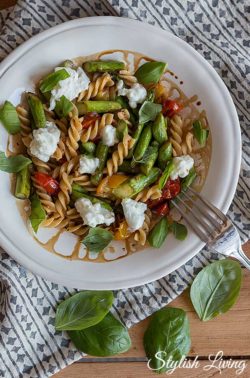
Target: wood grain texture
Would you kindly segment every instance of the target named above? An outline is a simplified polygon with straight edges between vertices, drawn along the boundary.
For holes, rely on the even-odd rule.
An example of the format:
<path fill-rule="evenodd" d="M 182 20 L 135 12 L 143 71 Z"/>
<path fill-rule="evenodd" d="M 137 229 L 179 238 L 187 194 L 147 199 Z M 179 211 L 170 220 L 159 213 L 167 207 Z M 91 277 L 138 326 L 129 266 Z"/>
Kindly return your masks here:
<path fill-rule="evenodd" d="M 13 6 L 16 4 L 16 0 L 0 0 L 0 10 L 3 9 Z"/>

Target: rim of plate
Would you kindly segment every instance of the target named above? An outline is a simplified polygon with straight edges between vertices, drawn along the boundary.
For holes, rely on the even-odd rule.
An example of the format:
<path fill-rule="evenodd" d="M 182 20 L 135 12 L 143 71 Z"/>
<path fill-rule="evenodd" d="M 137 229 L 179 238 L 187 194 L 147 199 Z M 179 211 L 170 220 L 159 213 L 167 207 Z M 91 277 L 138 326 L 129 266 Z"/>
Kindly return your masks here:
<path fill-rule="evenodd" d="M 242 150 L 241 145 L 241 137 L 240 126 L 236 109 L 230 94 L 226 86 L 219 75 L 211 65 L 191 46 L 180 38 L 170 32 L 155 26 L 136 20 L 121 17 L 107 16 L 98 16 L 77 19 L 68 21 L 44 31 L 34 36 L 18 47 L 5 58 L 0 64 L 0 79 L 7 70 L 31 48 L 38 43 L 67 30 L 75 29 L 83 25 L 86 26 L 90 25 L 121 26 L 129 27 L 142 30 L 145 29 L 177 40 L 179 45 L 194 55 L 199 63 L 205 67 L 217 84 L 228 104 L 231 114 L 232 121 L 235 125 L 235 131 L 237 136 L 234 147 L 238 152 L 234 161 L 234 166 L 231 168 L 235 175 L 231 175 L 231 181 L 220 208 L 223 212 L 227 212 L 232 201 L 236 190 L 240 171 Z M 53 270 L 49 271 L 38 263 L 22 253 L 6 235 L 0 230 L 0 239 L 1 245 L 8 253 L 12 257 L 19 263 L 35 274 L 54 282 L 73 288 L 95 290 L 102 289 L 98 282 L 95 286 L 92 282 L 90 285 L 86 282 L 80 285 L 78 280 L 71 280 L 71 284 L 66 284 L 59 273 Z M 200 241 L 197 248 L 190 252 L 185 258 L 183 257 L 177 262 L 172 264 L 170 269 L 166 266 L 155 271 L 146 277 L 134 278 L 129 281 L 120 281 L 105 283 L 105 289 L 115 290 L 129 288 L 145 284 L 159 279 L 179 268 L 198 253 L 206 244 Z"/>

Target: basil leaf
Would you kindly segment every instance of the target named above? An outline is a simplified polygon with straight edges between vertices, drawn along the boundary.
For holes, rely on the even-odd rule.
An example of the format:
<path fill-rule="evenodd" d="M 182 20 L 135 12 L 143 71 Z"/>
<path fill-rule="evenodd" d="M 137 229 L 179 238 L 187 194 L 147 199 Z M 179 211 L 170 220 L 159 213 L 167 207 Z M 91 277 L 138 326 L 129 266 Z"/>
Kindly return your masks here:
<path fill-rule="evenodd" d="M 195 179 L 197 175 L 195 171 L 194 167 L 192 167 L 189 172 L 189 173 L 181 182 L 181 190 L 183 191 L 187 190 L 188 187 L 191 186 Z"/>
<path fill-rule="evenodd" d="M 170 160 L 167 164 L 167 165 L 161 176 L 159 180 L 159 184 L 158 185 L 160 189 L 163 189 L 172 172 L 174 168 L 174 165 L 172 160 Z"/>
<path fill-rule="evenodd" d="M 175 222 L 173 222 L 171 226 L 171 229 L 176 239 L 180 240 L 181 241 L 185 240 L 187 236 L 188 231 L 185 225 Z"/>
<path fill-rule="evenodd" d="M 164 242 L 168 234 L 169 225 L 167 220 L 168 219 L 164 217 L 156 224 L 150 232 L 147 239 L 150 245 L 156 248 L 160 248 Z"/>
<path fill-rule="evenodd" d="M 39 226 L 41 223 L 46 217 L 46 213 L 43 207 L 39 198 L 35 193 L 31 198 L 31 213 L 29 217 L 33 230 L 36 232 L 38 231 Z"/>
<path fill-rule="evenodd" d="M 70 338 L 73 342 L 77 349 L 89 355 L 101 357 L 110 356 L 121 353 L 126 352 L 131 346 L 131 341 L 127 330 L 125 326 L 119 321 L 109 312 L 99 323 L 89 328 L 77 331 L 70 331 L 69 334 Z"/>
<path fill-rule="evenodd" d="M 82 243 L 92 252 L 99 252 L 103 250 L 112 240 L 113 238 L 113 234 L 109 231 L 106 230 L 99 227 L 95 227 L 90 229 L 88 235 L 83 239 Z"/>
<path fill-rule="evenodd" d="M 154 121 L 156 117 L 162 109 L 162 105 L 160 104 L 156 104 L 149 101 L 145 101 L 140 108 L 139 113 L 139 123 L 145 123 L 149 121 Z"/>
<path fill-rule="evenodd" d="M 203 129 L 200 121 L 195 121 L 193 124 L 193 130 L 194 136 L 202 147 L 205 146 L 206 142 L 207 139 L 209 134 L 209 130 L 207 129 Z"/>
<path fill-rule="evenodd" d="M 15 107 L 11 102 L 7 101 L 5 101 L 5 102 L 1 109 L 0 110 L 0 120 L 8 133 L 13 134 L 19 133 L 21 129 L 20 128 L 20 121 Z"/>
<path fill-rule="evenodd" d="M 230 259 L 224 259 L 213 263 L 202 269 L 196 277 L 192 284 L 190 294 L 192 303 L 199 318 L 203 321 L 209 320 L 220 314 L 227 312 L 235 303 L 240 291 L 242 276 L 242 271 L 239 263 Z"/>
<path fill-rule="evenodd" d="M 55 111 L 58 117 L 62 118 L 65 117 L 72 111 L 73 107 L 73 103 L 70 101 L 63 95 L 58 102 L 57 100 L 56 102 Z"/>
<path fill-rule="evenodd" d="M 182 309 L 167 307 L 169 308 L 164 308 L 158 311 L 154 314 L 144 335 L 144 348 L 149 361 L 148 363 L 151 369 L 154 369 L 157 373 L 161 373 L 165 372 L 173 367 L 173 362 L 178 362 L 188 354 L 191 344 L 189 322 L 186 313 Z"/>
<path fill-rule="evenodd" d="M 40 84 L 40 91 L 43 93 L 51 91 L 58 83 L 59 81 L 64 80 L 69 77 L 70 77 L 70 74 L 64 69 L 60 69 L 50 74 L 43 79 Z"/>
<path fill-rule="evenodd" d="M 106 315 L 109 311 L 114 299 L 112 291 L 83 291 L 76 294 L 59 304 L 56 311 L 55 326 L 57 330 L 81 330 L 93 326 L 101 321 Z"/>
<path fill-rule="evenodd" d="M 162 75 L 166 68 L 167 63 L 161 62 L 149 62 L 145 63 L 141 66 L 138 69 L 135 73 L 135 75 L 138 81 L 142 84 L 157 84 L 160 79 Z"/>
<path fill-rule="evenodd" d="M 30 164 L 31 164 L 31 160 L 30 159 L 23 156 L 24 155 L 19 155 L 8 157 L 5 156 L 5 153 L 0 151 L 0 170 L 5 172 L 12 173 L 16 173 L 20 171 L 25 167 Z"/>

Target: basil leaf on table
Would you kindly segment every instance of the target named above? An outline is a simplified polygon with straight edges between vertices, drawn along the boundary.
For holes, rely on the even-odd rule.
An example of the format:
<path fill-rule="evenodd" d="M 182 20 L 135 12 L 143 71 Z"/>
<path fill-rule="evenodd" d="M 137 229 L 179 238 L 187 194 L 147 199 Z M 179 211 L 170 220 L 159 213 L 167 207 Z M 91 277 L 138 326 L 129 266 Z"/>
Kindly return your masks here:
<path fill-rule="evenodd" d="M 114 299 L 112 291 L 82 291 L 65 300 L 65 301 L 59 304 L 56 311 L 55 326 L 57 330 L 81 330 L 93 326 L 101 321 L 106 315 L 109 311 Z"/>
<path fill-rule="evenodd" d="M 185 225 L 179 223 L 174 221 L 171 226 L 171 229 L 176 239 L 177 239 L 181 241 L 185 240 L 186 236 L 187 238 L 188 231 Z"/>
<path fill-rule="evenodd" d="M 139 123 L 145 123 L 150 121 L 154 121 L 156 117 L 162 109 L 162 105 L 160 104 L 156 104 L 152 102 L 148 101 L 145 101 L 141 106 L 139 110 Z"/>
<path fill-rule="evenodd" d="M 62 68 L 62 69 L 56 71 L 48 75 L 43 79 L 42 80 L 39 87 L 41 92 L 44 93 L 51 91 L 59 82 L 59 81 L 64 80 L 69 77 L 70 77 L 70 75 L 66 70 Z"/>
<path fill-rule="evenodd" d="M 43 207 L 39 198 L 35 193 L 31 198 L 31 213 L 29 217 L 33 230 L 36 232 L 38 231 L 39 226 L 44 219 L 45 221 L 46 215 L 46 213 Z"/>
<path fill-rule="evenodd" d="M 57 100 L 56 102 L 55 111 L 58 117 L 63 118 L 65 117 L 72 111 L 73 107 L 73 103 L 69 100 L 63 95 L 58 102 Z"/>
<path fill-rule="evenodd" d="M 6 157 L 4 152 L 0 151 L 0 170 L 5 172 L 12 173 L 16 173 L 20 171 L 28 165 L 31 164 L 31 160 L 22 155 L 18 155 L 9 157 Z"/>
<path fill-rule="evenodd" d="M 166 63 L 162 62 L 147 62 L 140 66 L 135 73 L 135 75 L 140 84 L 157 84 L 166 68 Z"/>
<path fill-rule="evenodd" d="M 99 252 L 103 250 L 113 239 L 113 235 L 110 231 L 103 229 L 99 227 L 95 227 L 90 229 L 87 236 L 83 239 L 82 243 L 92 252 Z"/>
<path fill-rule="evenodd" d="M 171 363 L 180 361 L 182 357 L 185 357 L 189 352 L 191 344 L 189 322 L 186 313 L 182 309 L 167 307 L 169 308 L 164 308 L 158 311 L 153 315 L 150 323 L 144 335 L 143 344 L 144 342 L 144 347 L 150 368 L 155 370 L 158 373 L 163 373 L 171 368 Z"/>
<path fill-rule="evenodd" d="M 149 234 L 147 239 L 149 243 L 152 247 L 159 248 L 161 247 L 165 240 L 168 234 L 169 226 L 167 219 L 167 218 L 164 217 L 153 227 Z"/>
<path fill-rule="evenodd" d="M 203 129 L 200 121 L 195 121 L 193 124 L 193 129 L 194 137 L 196 138 L 199 143 L 201 147 L 205 146 L 206 142 L 207 139 L 209 134 L 209 130 L 207 129 Z"/>
<path fill-rule="evenodd" d="M 239 263 L 230 259 L 224 259 L 213 263 L 202 269 L 196 277 L 192 284 L 190 292 L 191 300 L 197 314 L 202 321 L 210 320 L 220 314 L 227 312 L 234 304 L 239 294 L 242 278 L 242 271 Z"/>
<path fill-rule="evenodd" d="M 20 121 L 15 107 L 11 102 L 7 101 L 5 101 L 4 105 L 1 107 L 0 112 L 0 120 L 8 133 L 11 134 L 15 134 L 19 132 L 20 132 Z"/>
<path fill-rule="evenodd" d="M 78 350 L 93 356 L 104 357 L 126 352 L 131 346 L 131 342 L 128 331 L 124 325 L 119 321 L 109 312 L 99 323 L 93 326 L 86 329 L 76 331 L 72 331 L 68 332 L 70 338 Z"/>

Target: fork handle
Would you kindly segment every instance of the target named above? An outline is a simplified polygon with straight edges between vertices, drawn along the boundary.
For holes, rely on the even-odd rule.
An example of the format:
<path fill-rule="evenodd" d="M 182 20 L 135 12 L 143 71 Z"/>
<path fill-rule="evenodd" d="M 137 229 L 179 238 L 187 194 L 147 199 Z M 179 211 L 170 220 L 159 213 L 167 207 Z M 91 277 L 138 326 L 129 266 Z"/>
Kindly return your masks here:
<path fill-rule="evenodd" d="M 245 254 L 241 248 L 241 247 L 235 252 L 233 252 L 231 256 L 235 257 L 237 259 L 249 270 L 250 270 L 250 260 Z"/>

